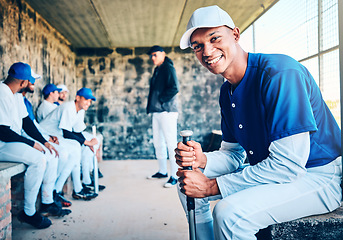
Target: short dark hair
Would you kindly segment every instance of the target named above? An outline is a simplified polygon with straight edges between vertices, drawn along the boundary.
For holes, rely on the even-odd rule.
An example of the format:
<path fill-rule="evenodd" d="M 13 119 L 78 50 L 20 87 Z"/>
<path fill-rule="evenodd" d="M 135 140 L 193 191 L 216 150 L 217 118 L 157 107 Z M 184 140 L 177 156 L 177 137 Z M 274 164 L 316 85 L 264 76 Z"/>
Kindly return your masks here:
<path fill-rule="evenodd" d="M 164 52 L 164 49 L 161 47 L 157 45 L 153 46 L 152 46 L 148 52 L 147 54 L 150 55 L 155 52 Z"/>

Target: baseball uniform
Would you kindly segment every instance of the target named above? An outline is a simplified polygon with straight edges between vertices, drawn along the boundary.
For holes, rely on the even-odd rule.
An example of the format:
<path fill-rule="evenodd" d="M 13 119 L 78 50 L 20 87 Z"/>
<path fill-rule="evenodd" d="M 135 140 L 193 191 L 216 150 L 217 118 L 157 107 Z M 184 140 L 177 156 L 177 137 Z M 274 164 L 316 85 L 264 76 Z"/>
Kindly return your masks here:
<path fill-rule="evenodd" d="M 43 146 L 45 154 L 33 148 L 34 143 L 35 142 L 22 136 L 23 121 L 28 115 L 23 99 L 22 95 L 17 93 L 15 95 L 6 84 L 0 82 L 0 125 L 2 126 L 9 127 L 15 134 L 17 141 L 7 142 L 6 138 L 0 141 L 0 147 L 1 161 L 20 162 L 25 164 L 27 168 L 24 178 L 24 210 L 27 215 L 32 216 L 36 211 L 35 204 L 40 187 L 42 186 L 42 203 L 49 204 L 53 202 L 53 189 L 56 178 L 57 166 L 57 160 L 56 156 Z"/>

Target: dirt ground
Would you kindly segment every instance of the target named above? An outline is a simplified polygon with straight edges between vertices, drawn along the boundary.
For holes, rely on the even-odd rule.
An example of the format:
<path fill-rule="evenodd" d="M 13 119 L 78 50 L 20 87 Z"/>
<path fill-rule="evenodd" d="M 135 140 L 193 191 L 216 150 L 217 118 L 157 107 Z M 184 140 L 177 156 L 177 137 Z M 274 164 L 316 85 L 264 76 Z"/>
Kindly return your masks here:
<path fill-rule="evenodd" d="M 100 163 L 100 169 L 104 176 L 99 182 L 106 187 L 97 198 L 90 201 L 76 200 L 72 199 L 71 214 L 62 218 L 58 218 L 50 217 L 53 223 L 48 229 L 38 230 L 25 223 L 20 223 L 14 216 L 13 223 L 13 231 L 12 236 L 14 240 L 44 240 L 49 239 L 57 240 L 61 239 L 84 240 L 92 239 L 101 240 L 107 240 L 111 239 L 122 240 L 184 240 L 188 239 L 188 226 L 186 218 L 178 198 L 176 187 L 170 188 L 162 188 L 166 180 L 148 180 L 145 176 L 155 173 L 157 168 L 157 160 L 134 160 L 112 161 L 107 160 Z M 71 200 L 71 196 L 67 195 L 67 199 Z"/>

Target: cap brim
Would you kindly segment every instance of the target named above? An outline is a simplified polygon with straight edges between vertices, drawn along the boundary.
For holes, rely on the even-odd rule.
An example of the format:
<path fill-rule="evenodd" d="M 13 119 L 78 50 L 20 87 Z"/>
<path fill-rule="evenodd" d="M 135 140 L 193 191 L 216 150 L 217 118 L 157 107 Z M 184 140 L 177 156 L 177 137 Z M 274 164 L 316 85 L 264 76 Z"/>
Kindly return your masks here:
<path fill-rule="evenodd" d="M 42 76 L 38 74 L 34 73 L 36 72 L 31 71 L 31 76 L 36 79 L 38 79 L 42 78 Z"/>
<path fill-rule="evenodd" d="M 182 36 L 180 40 L 180 47 L 181 49 L 185 49 L 192 46 L 191 45 L 190 40 L 191 36 L 194 32 L 195 31 L 200 28 L 212 28 L 222 26 L 226 26 L 230 28 L 232 28 L 227 25 L 220 24 L 218 25 L 205 25 L 193 27 L 187 30 Z"/>
<path fill-rule="evenodd" d="M 34 84 L 36 79 L 37 78 L 35 78 L 31 76 L 30 76 L 28 80 L 30 83 Z"/>
<path fill-rule="evenodd" d="M 60 92 L 62 91 L 62 88 L 56 88 L 57 91 Z"/>

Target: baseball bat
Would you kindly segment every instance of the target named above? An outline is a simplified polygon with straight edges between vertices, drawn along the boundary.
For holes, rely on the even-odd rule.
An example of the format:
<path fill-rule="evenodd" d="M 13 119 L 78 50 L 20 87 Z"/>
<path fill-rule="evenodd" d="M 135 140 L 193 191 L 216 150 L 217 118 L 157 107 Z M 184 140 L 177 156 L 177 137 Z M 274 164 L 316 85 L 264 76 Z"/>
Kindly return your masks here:
<path fill-rule="evenodd" d="M 94 185 L 94 190 L 95 194 L 98 194 L 99 192 L 98 175 L 98 163 L 96 154 L 96 150 L 97 149 L 93 148 L 94 149 L 93 162 L 93 169 Z M 95 139 L 96 135 L 96 126 L 94 125 L 93 124 L 92 129 L 93 136 Z"/>
<path fill-rule="evenodd" d="M 194 198 L 190 197 L 187 196 L 187 208 L 188 214 L 189 232 L 190 240 L 196 240 L 196 236 L 195 219 L 195 202 Z M 186 145 L 187 145 L 187 141 L 190 141 L 193 134 L 194 133 L 190 130 L 184 130 L 180 132 L 180 134 L 183 138 L 182 142 Z M 183 170 L 192 170 L 192 166 L 187 166 L 189 167 L 183 167 Z"/>

